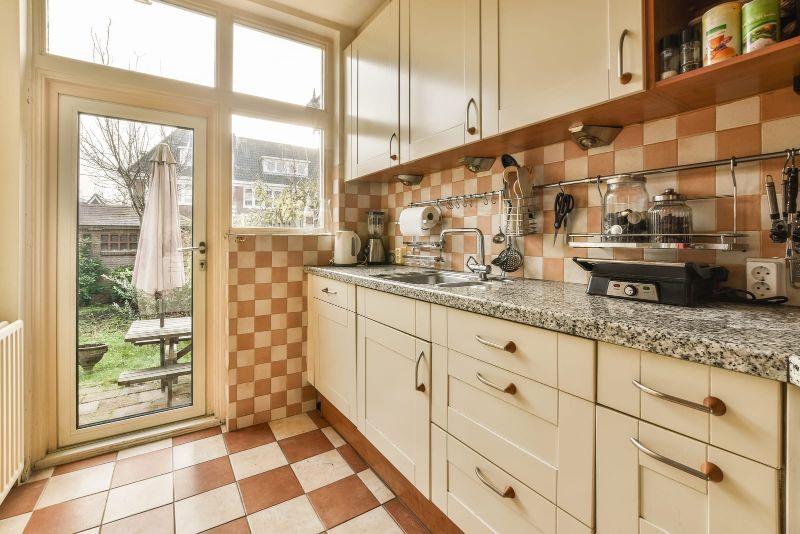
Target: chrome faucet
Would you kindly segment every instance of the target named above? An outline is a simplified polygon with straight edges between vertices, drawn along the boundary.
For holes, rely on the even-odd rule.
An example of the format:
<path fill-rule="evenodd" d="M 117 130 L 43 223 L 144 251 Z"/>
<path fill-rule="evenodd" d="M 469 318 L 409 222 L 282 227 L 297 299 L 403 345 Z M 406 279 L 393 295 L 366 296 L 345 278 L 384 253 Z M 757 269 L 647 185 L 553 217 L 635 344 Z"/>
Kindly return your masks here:
<path fill-rule="evenodd" d="M 477 228 L 455 228 L 443 230 L 440 235 L 440 243 L 443 250 L 444 246 L 445 236 L 449 234 L 459 234 L 474 233 L 477 235 L 478 247 L 478 253 L 481 259 L 479 264 L 474 256 L 470 256 L 466 263 L 467 268 L 472 272 L 477 274 L 480 280 L 483 281 L 489 280 L 487 275 L 491 272 L 491 266 L 485 263 L 485 255 L 484 234 Z"/>

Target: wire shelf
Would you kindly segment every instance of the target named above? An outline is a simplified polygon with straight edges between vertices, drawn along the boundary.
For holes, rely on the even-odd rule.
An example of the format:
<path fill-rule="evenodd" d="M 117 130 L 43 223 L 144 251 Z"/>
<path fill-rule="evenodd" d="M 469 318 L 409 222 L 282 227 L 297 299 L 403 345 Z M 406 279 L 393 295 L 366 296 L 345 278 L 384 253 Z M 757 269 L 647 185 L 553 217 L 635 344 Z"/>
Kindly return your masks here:
<path fill-rule="evenodd" d="M 568 234 L 568 245 L 574 248 L 629 248 L 652 249 L 689 249 L 735 251 L 743 251 L 747 249 L 746 244 L 737 242 L 738 238 L 746 237 L 745 234 L 730 232 L 712 233 L 670 234 L 661 233 L 657 234 L 648 233 L 640 234 L 611 235 L 600 233 L 588 233 L 582 234 L 574 233 Z"/>

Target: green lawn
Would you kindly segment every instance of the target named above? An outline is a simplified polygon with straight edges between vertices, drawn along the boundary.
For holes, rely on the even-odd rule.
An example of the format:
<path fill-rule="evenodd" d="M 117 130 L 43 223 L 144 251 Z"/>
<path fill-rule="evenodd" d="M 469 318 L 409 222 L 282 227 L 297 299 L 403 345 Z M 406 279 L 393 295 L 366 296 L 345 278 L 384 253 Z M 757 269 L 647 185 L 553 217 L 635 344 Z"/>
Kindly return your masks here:
<path fill-rule="evenodd" d="M 79 384 L 84 385 L 100 385 L 105 388 L 115 387 L 118 376 L 124 371 L 157 366 L 159 362 L 159 345 L 136 346 L 123 340 L 124 336 L 132 320 L 109 305 L 80 306 L 78 322 L 79 344 L 96 343 L 104 343 L 108 345 L 108 350 L 91 372 L 85 372 L 79 367 Z M 190 355 L 180 361 L 184 362 L 192 359 Z M 186 346 L 183 342 L 180 347 Z"/>

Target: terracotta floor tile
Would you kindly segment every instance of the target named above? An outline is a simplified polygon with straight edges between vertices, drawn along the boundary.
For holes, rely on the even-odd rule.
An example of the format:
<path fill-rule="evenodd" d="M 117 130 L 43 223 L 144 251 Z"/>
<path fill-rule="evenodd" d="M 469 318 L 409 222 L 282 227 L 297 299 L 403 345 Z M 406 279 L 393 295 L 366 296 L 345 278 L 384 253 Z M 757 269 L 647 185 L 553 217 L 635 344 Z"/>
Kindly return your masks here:
<path fill-rule="evenodd" d="M 121 460 L 155 451 L 172 447 L 172 438 L 167 438 L 156 441 L 146 443 L 126 449 L 120 450 L 117 455 L 117 460 Z"/>
<path fill-rule="evenodd" d="M 210 428 L 197 431 L 174 438 L 173 439 L 173 446 L 177 446 L 183 444 L 202 439 L 216 435 L 221 433 L 221 429 L 218 425 Z"/>
<path fill-rule="evenodd" d="M 113 488 L 167 473 L 172 472 L 172 451 L 169 449 L 163 449 L 121 460 L 116 463 L 111 486 Z"/>
<path fill-rule="evenodd" d="M 218 435 L 220 434 L 192 441 L 176 446 L 172 447 L 173 457 L 173 469 L 180 469 L 228 455 L 222 435 Z"/>
<path fill-rule="evenodd" d="M 164 506 L 103 525 L 102 530 L 103 534 L 174 534 L 174 519 L 173 504 Z"/>
<path fill-rule="evenodd" d="M 313 411 L 307 412 L 307 414 L 311 419 L 319 428 L 323 428 L 329 426 L 328 422 L 317 409 Z"/>
<path fill-rule="evenodd" d="M 313 506 L 326 528 L 331 528 L 350 519 L 377 507 L 379 503 L 358 476 L 353 475 L 309 493 L 308 497 Z"/>
<path fill-rule="evenodd" d="M 24 532 L 34 534 L 62 534 L 66 532 L 78 532 L 100 525 L 108 492 L 104 492 L 79 498 L 37 510 L 32 515 Z"/>
<path fill-rule="evenodd" d="M 366 463 L 351 446 L 350 444 L 347 444 L 337 449 L 342 456 L 351 468 L 357 473 L 367 469 L 369 467 Z"/>
<path fill-rule="evenodd" d="M 334 448 L 328 438 L 320 430 L 316 430 L 285 439 L 278 443 L 289 463 L 293 463 L 330 450 Z"/>
<path fill-rule="evenodd" d="M 229 454 L 233 454 L 247 449 L 274 442 L 275 438 L 267 423 L 263 423 L 227 433 L 223 435 L 227 449 Z"/>
<path fill-rule="evenodd" d="M 247 515 L 299 496 L 304 493 L 300 484 L 290 466 L 285 466 L 241 480 L 239 486 Z"/>
<path fill-rule="evenodd" d="M 110 488 L 114 467 L 113 462 L 86 468 L 50 478 L 36 505 L 37 509 L 43 508 L 93 494 L 103 492 Z"/>
<path fill-rule="evenodd" d="M 175 500 L 180 500 L 235 482 L 234 474 L 227 456 L 182 469 L 174 472 L 174 482 Z"/>
<path fill-rule="evenodd" d="M 392 499 L 383 505 L 387 511 L 398 524 L 405 534 L 429 534 L 429 531 L 411 511 L 398 499 Z"/>
<path fill-rule="evenodd" d="M 117 457 L 116 451 L 91 458 L 70 463 L 58 466 L 54 469 L 52 476 L 56 476 L 95 466 L 115 461 Z"/>
<path fill-rule="evenodd" d="M 204 534 L 250 534 L 251 531 L 246 518 L 242 517 L 233 521 L 216 527 L 205 531 Z"/>
<path fill-rule="evenodd" d="M 43 490 L 47 480 L 43 480 L 14 487 L 0 504 L 0 520 L 10 517 L 29 512 L 33 510 L 37 501 Z"/>

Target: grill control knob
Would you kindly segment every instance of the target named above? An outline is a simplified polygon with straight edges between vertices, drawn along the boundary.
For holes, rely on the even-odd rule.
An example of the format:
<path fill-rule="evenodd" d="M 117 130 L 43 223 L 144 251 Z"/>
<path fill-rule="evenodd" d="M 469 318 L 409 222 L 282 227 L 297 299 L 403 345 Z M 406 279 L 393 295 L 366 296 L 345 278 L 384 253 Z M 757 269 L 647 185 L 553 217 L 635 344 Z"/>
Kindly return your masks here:
<path fill-rule="evenodd" d="M 623 290 L 625 294 L 626 295 L 630 297 L 637 295 L 638 291 L 638 290 L 635 286 L 631 285 L 626 285 Z"/>

